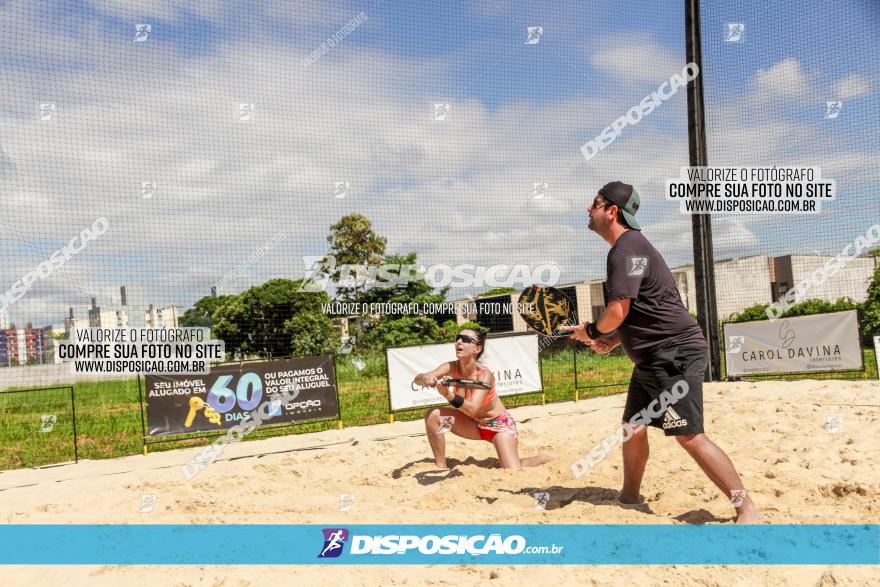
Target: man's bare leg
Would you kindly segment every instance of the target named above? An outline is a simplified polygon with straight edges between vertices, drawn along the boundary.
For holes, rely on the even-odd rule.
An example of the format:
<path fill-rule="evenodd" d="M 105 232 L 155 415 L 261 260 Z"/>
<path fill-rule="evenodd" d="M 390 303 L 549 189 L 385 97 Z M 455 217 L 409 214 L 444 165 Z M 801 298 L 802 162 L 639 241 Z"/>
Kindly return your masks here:
<path fill-rule="evenodd" d="M 742 482 L 728 456 L 704 434 L 675 436 L 679 443 L 697 463 L 708 477 L 715 483 L 728 499 L 732 499 L 732 490 L 745 491 Z M 741 505 L 736 507 L 737 514 L 736 523 L 759 523 L 761 516 L 749 495 L 745 493 Z"/>
<path fill-rule="evenodd" d="M 641 504 L 640 488 L 649 454 L 649 446 L 646 426 L 638 426 L 633 428 L 634 432 L 631 438 L 622 444 L 624 477 L 623 486 L 620 492 L 619 501 L 624 504 Z"/>

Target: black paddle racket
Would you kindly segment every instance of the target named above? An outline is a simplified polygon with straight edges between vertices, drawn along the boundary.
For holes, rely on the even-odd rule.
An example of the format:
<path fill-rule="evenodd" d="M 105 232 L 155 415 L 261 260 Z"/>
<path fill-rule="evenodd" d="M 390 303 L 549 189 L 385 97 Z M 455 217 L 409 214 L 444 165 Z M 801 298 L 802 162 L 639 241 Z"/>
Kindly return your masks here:
<path fill-rule="evenodd" d="M 560 290 L 549 286 L 533 285 L 523 290 L 518 301 L 520 305 L 520 315 L 527 325 L 544 338 L 550 340 L 569 335 L 568 331 L 558 331 L 562 325 L 577 325 L 578 321 L 575 306 L 571 299 Z"/>
<path fill-rule="evenodd" d="M 486 382 L 469 379 L 453 378 L 446 378 L 442 378 L 439 382 L 447 386 L 453 386 L 457 388 L 478 389 L 489 389 L 492 387 Z"/>

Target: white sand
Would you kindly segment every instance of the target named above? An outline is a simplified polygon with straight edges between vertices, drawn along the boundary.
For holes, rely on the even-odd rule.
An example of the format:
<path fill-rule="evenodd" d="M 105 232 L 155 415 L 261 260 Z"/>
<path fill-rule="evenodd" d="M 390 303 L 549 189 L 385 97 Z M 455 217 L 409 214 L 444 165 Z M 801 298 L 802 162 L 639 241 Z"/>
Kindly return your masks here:
<path fill-rule="evenodd" d="M 569 467 L 619 424 L 624 396 L 513 409 L 520 424 L 520 455 L 551 452 L 557 460 L 543 467 L 514 472 L 499 470 L 491 444 L 448 437 L 450 464 L 462 461 L 450 475 L 436 475 L 421 420 L 255 441 L 228 447 L 222 458 L 188 482 L 178 468 L 201 449 L 187 449 L 42 469 L 0 472 L 0 517 L 8 523 L 311 523 L 333 525 L 384 523 L 730 523 L 734 513 L 728 502 L 673 440 L 651 430 L 651 454 L 642 489 L 648 505 L 642 511 L 618 507 L 615 499 L 621 480 L 619 448 L 586 477 L 575 479 Z M 880 523 L 880 468 L 876 459 L 880 435 L 880 382 L 803 381 L 711 384 L 705 388 L 706 433 L 729 454 L 767 523 Z M 707 585 L 880 585 L 878 567 L 817 565 L 808 567 L 754 566 L 520 566 L 381 566 L 328 568 L 318 566 L 202 566 L 168 567 L 122 566 L 5 567 L 4 585 L 146 584 L 151 585 L 381 585 L 574 584 L 618 585 L 672 583 Z M 824 431 L 826 416 L 843 415 L 843 429 L 835 434 Z M 157 495 L 153 512 L 138 513 L 141 493 Z M 533 491 L 551 493 L 546 511 L 535 511 Z M 352 511 L 339 512 L 339 494 L 355 494 Z"/>

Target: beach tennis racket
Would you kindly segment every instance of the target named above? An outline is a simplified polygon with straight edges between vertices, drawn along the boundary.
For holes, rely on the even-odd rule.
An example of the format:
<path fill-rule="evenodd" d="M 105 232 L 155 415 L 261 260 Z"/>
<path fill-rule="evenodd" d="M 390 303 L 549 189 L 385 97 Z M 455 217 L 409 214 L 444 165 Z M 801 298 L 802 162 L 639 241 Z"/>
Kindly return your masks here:
<path fill-rule="evenodd" d="M 560 290 L 550 286 L 532 285 L 524 290 L 520 295 L 518 302 L 521 308 L 520 315 L 527 325 L 539 334 L 552 339 L 569 335 L 569 332 L 559 331 L 560 327 L 564 325 L 577 325 L 578 321 L 574 304 L 570 298 Z"/>
<path fill-rule="evenodd" d="M 438 382 L 447 386 L 453 386 L 457 388 L 474 389 L 490 389 L 491 385 L 482 381 L 469 379 L 453 378 L 443 378 Z"/>

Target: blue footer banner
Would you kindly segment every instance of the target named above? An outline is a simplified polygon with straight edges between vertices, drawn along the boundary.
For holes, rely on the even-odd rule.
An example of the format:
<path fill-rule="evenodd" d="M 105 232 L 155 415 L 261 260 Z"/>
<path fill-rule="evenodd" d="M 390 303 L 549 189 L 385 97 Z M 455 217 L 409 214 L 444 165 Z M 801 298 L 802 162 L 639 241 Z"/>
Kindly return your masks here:
<path fill-rule="evenodd" d="M 0 564 L 477 564 L 694 564 L 775 565 L 880 564 L 880 525 L 707 525 L 368 525 L 0 525 Z"/>

